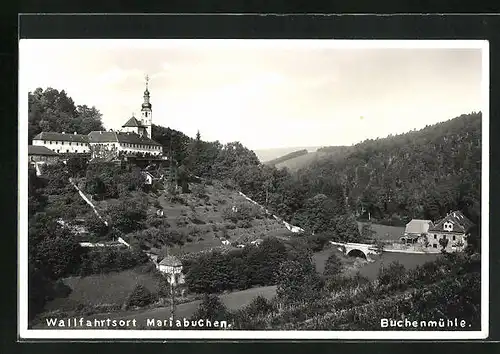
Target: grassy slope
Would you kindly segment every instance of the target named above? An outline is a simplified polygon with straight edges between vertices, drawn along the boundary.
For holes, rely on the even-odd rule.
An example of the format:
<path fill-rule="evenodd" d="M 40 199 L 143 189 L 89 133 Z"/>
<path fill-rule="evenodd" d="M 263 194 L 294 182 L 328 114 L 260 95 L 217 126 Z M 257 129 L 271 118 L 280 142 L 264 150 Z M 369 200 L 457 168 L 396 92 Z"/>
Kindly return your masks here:
<path fill-rule="evenodd" d="M 266 162 L 264 164 L 273 166 L 287 161 L 301 156 L 307 155 L 309 152 L 305 149 L 301 150 L 295 151 L 279 157 Z"/>
<path fill-rule="evenodd" d="M 279 169 L 287 168 L 291 171 L 296 171 L 306 166 L 322 157 L 328 155 L 322 152 L 315 151 L 317 152 L 310 152 L 310 153 L 293 158 L 277 164 L 274 166 Z"/>
<path fill-rule="evenodd" d="M 228 223 L 222 219 L 222 210 L 237 203 L 247 203 L 249 202 L 235 191 L 228 190 L 217 184 L 207 187 L 206 192 L 210 199 L 206 202 L 191 194 L 181 194 L 182 198 L 187 201 L 187 205 L 176 203 L 170 203 L 164 196 L 156 197 L 148 194 L 149 204 L 148 214 L 155 213 L 156 209 L 153 204 L 157 198 L 164 209 L 164 214 L 172 229 L 182 233 L 190 234 L 193 230 L 197 230 L 199 234 L 192 236 L 193 241 L 175 249 L 170 253 L 188 253 L 197 252 L 217 247 L 231 247 L 222 245 L 220 239 L 222 226 Z M 70 277 L 63 281 L 72 289 L 72 293 L 66 298 L 59 298 L 47 304 L 46 311 L 55 310 L 73 309 L 79 304 L 97 305 L 102 304 L 122 304 L 133 289 L 136 284 L 142 284 L 155 293 L 158 288 L 158 280 L 152 275 L 148 273 L 144 274 L 139 273 L 134 270 L 125 271 L 84 277 Z M 281 223 L 273 219 L 257 219 L 252 222 L 252 227 L 227 230 L 230 241 L 248 242 L 266 236 L 284 237 L 290 233 Z M 118 200 L 107 200 L 95 203 L 104 215 L 106 208 Z M 194 214 L 190 206 L 194 206 L 196 218 L 202 220 L 205 224 L 195 224 L 188 219 Z M 186 220 L 188 224 L 181 223 Z"/>
<path fill-rule="evenodd" d="M 391 240 L 398 241 L 400 237 L 402 237 L 404 233 L 405 227 L 389 226 L 377 224 L 372 224 L 372 229 L 375 233 L 373 236 L 373 238 L 381 240 Z M 361 233 L 364 222 L 358 222 L 358 227 Z"/>
<path fill-rule="evenodd" d="M 110 304 L 115 304 L 122 305 L 128 296 L 137 284 L 141 284 L 153 292 L 158 292 L 158 279 L 154 277 L 151 273 L 145 273 L 143 274 L 131 269 L 119 272 L 114 272 L 106 274 L 94 275 L 83 277 L 71 277 L 64 279 L 64 283 L 69 286 L 72 290 L 71 294 L 66 298 L 59 298 L 48 303 L 45 308 L 47 311 L 54 310 L 61 310 L 61 311 L 74 309 L 79 304 L 89 305 Z"/>
<path fill-rule="evenodd" d="M 332 146 L 330 147 L 325 147 L 313 152 L 309 152 L 308 154 L 296 157 L 275 165 L 275 167 L 279 169 L 287 167 L 291 172 L 304 168 L 317 161 L 327 157 L 330 159 L 341 159 L 345 157 L 350 151 L 352 147 L 340 146 Z"/>
<path fill-rule="evenodd" d="M 217 182 L 212 185 L 206 185 L 207 200 L 202 199 L 190 193 L 180 194 L 185 203 L 171 202 L 163 195 L 159 197 L 148 195 L 149 203 L 148 215 L 157 212 L 153 204 L 156 198 L 163 209 L 165 218 L 171 229 L 185 235 L 189 235 L 192 241 L 172 250 L 172 254 L 199 252 L 216 247 L 222 247 L 220 237 L 223 237 L 223 230 L 228 223 L 223 217 L 223 210 L 239 203 L 250 203 L 236 191 L 226 189 Z M 250 228 L 241 228 L 227 229 L 227 237 L 231 242 L 235 241 L 243 243 L 260 238 L 272 236 L 279 237 L 285 237 L 290 234 L 283 224 L 273 219 L 264 218 L 253 220 Z M 117 201 L 111 200 L 99 202 L 99 209 L 105 212 L 106 206 Z M 196 218 L 197 222 L 192 222 Z"/>

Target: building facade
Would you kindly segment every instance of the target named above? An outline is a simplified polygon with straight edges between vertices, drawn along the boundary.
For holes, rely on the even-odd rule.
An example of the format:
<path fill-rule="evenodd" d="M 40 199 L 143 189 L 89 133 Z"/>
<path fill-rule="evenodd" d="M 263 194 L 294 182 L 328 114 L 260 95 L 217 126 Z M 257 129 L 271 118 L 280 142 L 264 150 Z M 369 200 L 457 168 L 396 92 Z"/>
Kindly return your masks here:
<path fill-rule="evenodd" d="M 72 154 L 89 153 L 90 149 L 87 135 L 77 134 L 76 132 L 72 134 L 68 134 L 64 132 L 60 133 L 54 132 L 41 132 L 33 138 L 33 146 L 37 146 L 44 147 L 54 152 L 62 154 Z"/>
<path fill-rule="evenodd" d="M 59 154 L 43 146 L 39 146 L 29 145 L 28 148 L 28 155 L 30 163 L 47 163 L 45 164 L 57 163 L 59 159 Z"/>
<path fill-rule="evenodd" d="M 33 138 L 33 146 L 43 147 L 60 154 L 90 154 L 91 158 L 103 158 L 108 159 L 113 158 L 117 158 L 123 155 L 162 156 L 163 152 L 161 144 L 156 142 L 151 139 L 152 131 L 152 106 L 150 102 L 150 94 L 148 88 L 148 77 L 146 77 L 146 89 L 144 93 L 141 109 L 141 118 L 136 118 L 133 116 L 123 125 L 121 131 L 92 131 L 87 135 L 77 134 L 76 132 L 72 134 L 52 132 L 41 132 Z"/>
<path fill-rule="evenodd" d="M 435 223 L 435 225 L 428 230 L 428 236 L 430 247 L 439 249 L 443 247 L 440 243 L 440 239 L 444 239 L 447 240 L 447 244 L 444 249 L 448 252 L 455 252 L 464 250 L 467 245 L 467 239 L 474 224 L 459 211 L 449 212 L 447 216 Z"/>

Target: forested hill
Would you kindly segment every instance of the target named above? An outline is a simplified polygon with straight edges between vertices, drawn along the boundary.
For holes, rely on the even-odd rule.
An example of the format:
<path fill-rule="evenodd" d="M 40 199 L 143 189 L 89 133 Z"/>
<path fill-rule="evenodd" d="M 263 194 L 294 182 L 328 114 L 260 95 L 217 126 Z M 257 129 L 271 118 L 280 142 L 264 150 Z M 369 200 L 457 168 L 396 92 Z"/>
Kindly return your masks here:
<path fill-rule="evenodd" d="M 273 166 L 275 165 L 300 156 L 308 154 L 308 153 L 307 149 L 303 149 L 301 150 L 295 151 L 279 157 L 266 162 L 265 163 L 265 164 Z"/>
<path fill-rule="evenodd" d="M 352 147 L 352 151 L 344 159 L 326 158 L 315 162 L 297 173 L 312 182 L 316 191 L 331 196 L 331 192 L 341 188 L 348 201 L 348 207 L 351 211 L 377 218 L 391 224 L 403 223 L 410 218 L 423 218 L 435 220 L 446 214 L 451 209 L 461 209 L 477 223 L 480 212 L 481 144 L 481 113 L 473 112 L 420 130 L 376 140 L 367 140 Z"/>
<path fill-rule="evenodd" d="M 76 105 L 72 98 L 63 90 L 60 91 L 49 87 L 45 89 L 40 88 L 28 93 L 28 101 L 29 105 L 28 114 L 28 136 L 30 144 L 35 135 L 43 131 L 47 131 L 86 134 L 94 130 L 104 130 L 102 123 L 102 115 L 98 109 L 94 106 L 90 107 L 86 105 Z"/>

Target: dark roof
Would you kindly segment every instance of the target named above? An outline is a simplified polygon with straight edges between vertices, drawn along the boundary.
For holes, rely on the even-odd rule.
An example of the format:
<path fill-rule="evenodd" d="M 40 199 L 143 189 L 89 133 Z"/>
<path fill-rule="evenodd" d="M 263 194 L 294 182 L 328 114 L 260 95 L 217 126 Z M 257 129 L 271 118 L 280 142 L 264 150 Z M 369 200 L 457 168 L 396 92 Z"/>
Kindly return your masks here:
<path fill-rule="evenodd" d="M 455 211 L 450 213 L 445 217 L 437 222 L 433 227 L 429 228 L 429 231 L 450 232 L 466 232 L 474 225 L 461 211 Z M 446 222 L 450 222 L 453 226 L 452 231 L 444 230 L 443 226 Z"/>
<path fill-rule="evenodd" d="M 60 133 L 54 132 L 41 132 L 32 139 L 35 140 L 43 140 L 58 141 L 79 142 L 84 143 L 88 143 L 88 139 L 87 135 L 77 134 Z"/>
<path fill-rule="evenodd" d="M 133 116 L 121 127 L 142 127 L 142 124 Z"/>
<path fill-rule="evenodd" d="M 153 145 L 160 146 L 162 145 L 158 143 L 147 137 L 138 135 L 139 134 L 133 133 L 120 132 L 116 133 L 118 141 L 121 143 L 139 144 L 148 145 Z"/>
<path fill-rule="evenodd" d="M 44 146 L 38 146 L 28 145 L 28 155 L 33 155 L 52 156 L 58 156 L 59 154 L 51 150 Z"/>
<path fill-rule="evenodd" d="M 182 266 L 182 262 L 177 258 L 173 256 L 169 255 L 168 255 L 164 258 L 163 258 L 159 264 L 159 265 L 170 266 L 174 267 L 177 266 Z"/>
<path fill-rule="evenodd" d="M 107 131 L 93 131 L 88 134 L 88 139 L 89 143 L 114 142 L 117 142 L 116 134 L 115 132 Z"/>
<path fill-rule="evenodd" d="M 94 131 L 89 134 L 89 143 L 101 143 L 114 142 L 134 144 L 151 145 L 161 146 L 162 145 L 144 136 L 141 136 L 136 133 L 128 132 L 108 132 Z"/>

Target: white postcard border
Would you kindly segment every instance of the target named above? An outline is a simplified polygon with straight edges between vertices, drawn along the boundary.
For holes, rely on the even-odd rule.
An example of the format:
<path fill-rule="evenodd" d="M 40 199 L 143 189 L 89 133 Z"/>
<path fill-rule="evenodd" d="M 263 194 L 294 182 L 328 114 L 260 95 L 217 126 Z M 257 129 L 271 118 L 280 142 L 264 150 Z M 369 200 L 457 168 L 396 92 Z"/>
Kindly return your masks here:
<path fill-rule="evenodd" d="M 19 66 L 18 169 L 18 221 L 18 334 L 21 339 L 182 339 L 287 339 L 291 340 L 304 339 L 312 340 L 337 339 L 374 339 L 445 340 L 484 339 L 488 337 L 489 312 L 489 42 L 485 40 L 326 40 L 265 40 L 207 39 L 143 39 L 137 40 L 123 39 L 117 40 L 99 39 L 23 39 L 19 43 Z M 199 48 L 205 46 L 254 46 L 275 48 L 279 46 L 292 47 L 370 49 L 402 49 L 429 49 L 433 48 L 464 49 L 482 49 L 482 165 L 481 188 L 481 247 L 482 251 L 481 264 L 481 331 L 268 331 L 154 330 L 42 330 L 28 329 L 28 211 L 28 173 L 26 167 L 28 163 L 28 120 L 20 117 L 28 117 L 28 104 L 27 95 L 29 91 L 22 69 L 28 59 L 22 55 L 23 49 L 32 44 L 41 44 L 52 41 L 65 42 L 65 45 L 119 47 L 129 47 L 150 48 L 167 45 L 180 46 L 192 46 Z"/>

